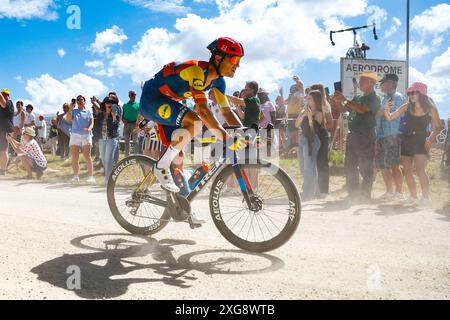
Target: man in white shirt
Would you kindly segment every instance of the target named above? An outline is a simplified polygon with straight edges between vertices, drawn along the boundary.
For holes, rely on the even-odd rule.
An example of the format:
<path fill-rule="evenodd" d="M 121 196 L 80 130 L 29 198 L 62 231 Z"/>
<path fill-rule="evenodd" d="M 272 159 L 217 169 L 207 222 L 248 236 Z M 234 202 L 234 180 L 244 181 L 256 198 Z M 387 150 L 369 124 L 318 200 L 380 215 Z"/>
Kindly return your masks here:
<path fill-rule="evenodd" d="M 42 150 L 42 148 L 46 141 L 47 135 L 47 127 L 45 119 L 43 115 L 40 115 L 37 121 L 36 120 L 37 137 L 37 141 Z"/>
<path fill-rule="evenodd" d="M 33 112 L 33 106 L 30 104 L 29 103 L 26 107 L 25 120 L 24 128 L 30 127 L 34 128 L 36 124 L 35 121 L 35 116 Z"/>

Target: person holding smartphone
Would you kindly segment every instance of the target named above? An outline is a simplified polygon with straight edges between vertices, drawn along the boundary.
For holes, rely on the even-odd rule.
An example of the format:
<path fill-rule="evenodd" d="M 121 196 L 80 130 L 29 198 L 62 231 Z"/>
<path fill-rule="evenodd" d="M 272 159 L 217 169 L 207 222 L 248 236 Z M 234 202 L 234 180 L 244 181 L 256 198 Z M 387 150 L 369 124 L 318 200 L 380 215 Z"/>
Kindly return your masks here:
<path fill-rule="evenodd" d="M 387 108 L 390 112 L 394 112 L 405 103 L 405 99 L 402 94 L 396 91 L 399 78 L 396 74 L 385 74 L 380 83 L 381 90 L 384 95 L 381 102 L 382 108 L 378 113 L 376 119 L 377 123 L 376 128 L 376 138 L 375 161 L 376 168 L 381 170 L 386 189 L 386 192 L 381 195 L 378 199 L 380 201 L 401 201 L 405 200 L 403 193 L 403 177 L 399 167 L 400 163 L 400 142 L 399 129 L 400 119 L 388 120 L 384 115 L 384 109 Z"/>
<path fill-rule="evenodd" d="M 349 100 L 339 91 L 334 92 L 334 98 L 344 109 L 341 108 L 341 112 L 348 110 L 350 111 L 348 124 L 349 128 L 349 133 L 347 137 L 345 159 L 346 185 L 348 193 L 348 200 L 362 202 L 366 202 L 371 200 L 372 189 L 374 180 L 374 169 L 373 165 L 374 161 L 376 116 L 381 107 L 381 100 L 375 91 L 374 87 L 380 79 L 376 72 L 367 71 L 359 74 L 359 87 L 363 95 L 357 95 L 354 99 Z M 361 185 L 359 181 L 359 174 L 364 178 Z"/>
<path fill-rule="evenodd" d="M 86 98 L 80 94 L 76 99 L 77 108 L 75 110 L 75 104 L 73 98 L 66 116 L 67 122 L 71 124 L 71 130 L 69 146 L 72 158 L 72 166 L 74 174 L 71 182 L 80 182 L 79 173 L 79 154 L 81 149 L 87 166 L 88 176 L 86 182 L 91 183 L 95 183 L 95 179 L 93 176 L 93 164 L 91 156 L 92 140 L 92 131 L 94 123 L 92 112 L 88 109 L 86 109 Z"/>
<path fill-rule="evenodd" d="M 120 121 L 116 113 L 112 111 L 113 103 L 115 102 L 106 97 L 100 105 L 100 110 L 97 115 L 97 119 L 100 130 L 99 139 L 99 144 L 100 158 L 105 169 L 105 178 L 104 183 L 106 184 L 113 167 L 116 163 L 115 159 L 115 155 L 119 146 L 119 134 L 118 132 Z"/>

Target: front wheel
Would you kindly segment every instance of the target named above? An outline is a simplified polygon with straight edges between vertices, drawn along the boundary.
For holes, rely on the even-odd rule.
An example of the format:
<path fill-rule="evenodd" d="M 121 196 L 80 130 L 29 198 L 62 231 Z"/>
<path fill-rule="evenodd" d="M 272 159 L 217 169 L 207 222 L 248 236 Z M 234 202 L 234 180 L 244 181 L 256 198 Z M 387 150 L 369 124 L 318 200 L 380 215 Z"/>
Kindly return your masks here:
<path fill-rule="evenodd" d="M 276 249 L 288 241 L 297 229 L 300 220 L 301 210 L 301 202 L 297 188 L 285 171 L 270 163 L 264 164 L 254 164 L 240 165 L 241 169 L 247 176 L 253 190 L 252 201 L 255 205 L 249 210 L 231 164 L 222 170 L 212 185 L 210 196 L 210 209 L 213 220 L 220 233 L 231 243 L 237 247 L 251 252 L 264 252 Z"/>

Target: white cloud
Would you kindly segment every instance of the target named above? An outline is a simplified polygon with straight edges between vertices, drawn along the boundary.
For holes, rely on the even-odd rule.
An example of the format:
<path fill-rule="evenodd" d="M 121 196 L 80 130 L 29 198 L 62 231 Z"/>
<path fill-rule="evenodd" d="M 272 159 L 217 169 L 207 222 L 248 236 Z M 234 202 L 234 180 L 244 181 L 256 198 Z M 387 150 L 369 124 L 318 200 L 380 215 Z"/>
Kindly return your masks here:
<path fill-rule="evenodd" d="M 23 76 L 19 75 L 15 77 L 15 80 L 21 82 L 22 81 L 22 77 Z"/>
<path fill-rule="evenodd" d="M 58 19 L 58 15 L 55 10 L 56 6 L 53 0 L 0 0 L 0 18 L 6 18 L 22 20 L 26 20 L 36 18 L 46 20 L 54 20 Z"/>
<path fill-rule="evenodd" d="M 66 55 L 66 51 L 62 48 L 58 49 L 57 53 L 60 57 L 64 57 Z"/>
<path fill-rule="evenodd" d="M 107 76 L 109 71 L 105 70 L 103 61 L 99 60 L 93 60 L 91 61 L 85 61 L 85 66 L 91 69 L 91 71 L 94 75 L 101 76 Z"/>
<path fill-rule="evenodd" d="M 420 33 L 427 34 L 438 34 L 446 32 L 450 27 L 450 4 L 444 3 L 432 7 L 426 10 L 419 15 L 414 17 L 411 22 L 412 29 Z"/>
<path fill-rule="evenodd" d="M 174 14 L 182 14 L 186 13 L 190 11 L 190 7 L 183 6 L 183 0 L 124 0 L 133 5 L 137 6 L 141 6 L 152 11 L 156 12 L 160 12 Z M 204 0 L 200 2 L 205 2 Z"/>
<path fill-rule="evenodd" d="M 437 103 L 450 100 L 450 90 L 447 89 L 450 87 L 450 77 L 448 76 L 450 73 L 450 45 L 445 52 L 439 56 L 435 57 L 432 62 L 431 69 L 423 73 L 413 67 L 410 67 L 410 83 L 417 81 L 425 82 L 429 87 L 429 94 Z M 450 112 L 448 109 L 446 113 Z"/>
<path fill-rule="evenodd" d="M 391 27 L 387 30 L 386 30 L 384 34 L 384 38 L 387 38 L 396 33 L 401 25 L 402 24 L 400 19 L 396 17 L 395 16 L 392 20 L 392 22 Z"/>
<path fill-rule="evenodd" d="M 115 25 L 111 28 L 98 33 L 96 33 L 96 37 L 95 42 L 90 45 L 89 50 L 95 53 L 108 53 L 112 45 L 120 44 L 129 38 L 125 34 L 122 29 Z"/>
<path fill-rule="evenodd" d="M 89 97 L 94 95 L 99 96 L 107 91 L 106 86 L 99 80 L 80 73 L 63 80 L 57 80 L 48 74 L 44 74 L 36 78 L 27 80 L 26 88 L 25 88 L 31 99 L 35 108 L 41 112 L 48 114 L 54 114 L 61 109 L 62 105 L 66 102 L 80 94 L 84 95 L 88 99 Z"/>
<path fill-rule="evenodd" d="M 347 27 L 342 21 L 343 18 L 373 13 L 366 11 L 368 3 L 364 0 L 339 0 L 311 1 L 289 0 L 281 1 L 269 0 L 232 2 L 225 0 L 216 0 L 220 15 L 210 18 L 203 18 L 195 14 L 188 14 L 184 17 L 177 19 L 174 32 L 160 28 L 148 29 L 131 51 L 114 54 L 107 62 L 111 74 L 120 75 L 130 75 L 135 84 L 148 79 L 166 63 L 173 60 L 198 59 L 208 59 L 209 53 L 205 47 L 214 39 L 221 36 L 231 36 L 242 42 L 245 48 L 246 55 L 242 60 L 235 79 L 226 80 L 230 88 L 236 88 L 249 79 L 255 79 L 268 89 L 277 89 L 275 83 L 291 76 L 294 69 L 310 59 L 319 61 L 328 60 L 337 61 L 348 48 L 348 43 L 352 42 L 353 35 L 349 33 L 335 35 L 336 46 L 331 46 L 329 39 L 329 30 Z"/>
<path fill-rule="evenodd" d="M 418 59 L 430 53 L 435 50 L 435 49 L 424 43 L 423 39 L 422 41 L 416 42 L 418 41 L 410 41 L 409 50 L 410 59 Z M 404 42 L 395 49 L 395 54 L 397 58 L 402 59 L 406 59 L 406 42 Z"/>

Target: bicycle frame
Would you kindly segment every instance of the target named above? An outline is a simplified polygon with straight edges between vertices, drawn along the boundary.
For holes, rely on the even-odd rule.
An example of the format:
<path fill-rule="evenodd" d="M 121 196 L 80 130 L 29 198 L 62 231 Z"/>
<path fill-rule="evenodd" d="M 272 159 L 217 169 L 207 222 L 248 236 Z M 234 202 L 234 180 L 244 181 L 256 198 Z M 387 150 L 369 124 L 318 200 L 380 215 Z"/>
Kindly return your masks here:
<path fill-rule="evenodd" d="M 241 169 L 241 167 L 238 162 L 237 153 L 233 151 L 233 161 L 232 166 L 237 179 L 239 185 L 246 201 L 250 209 L 252 206 L 251 197 L 254 195 L 253 190 L 247 175 L 245 171 Z M 189 202 L 193 201 L 195 197 L 199 194 L 209 181 L 227 165 L 225 157 L 216 162 L 213 162 L 208 171 L 205 175 L 198 183 L 194 189 L 190 192 L 186 198 Z"/>

